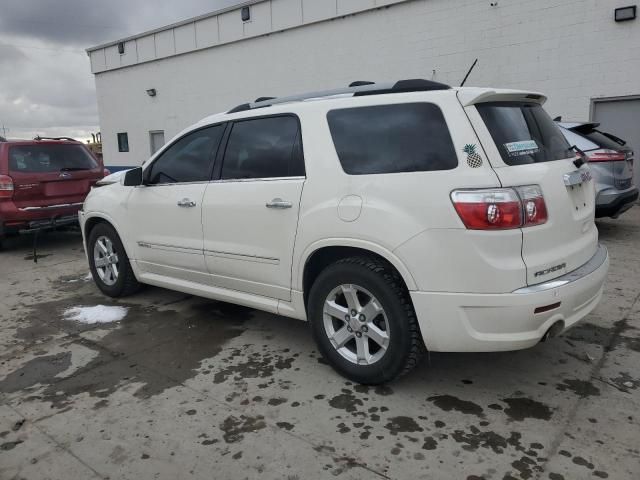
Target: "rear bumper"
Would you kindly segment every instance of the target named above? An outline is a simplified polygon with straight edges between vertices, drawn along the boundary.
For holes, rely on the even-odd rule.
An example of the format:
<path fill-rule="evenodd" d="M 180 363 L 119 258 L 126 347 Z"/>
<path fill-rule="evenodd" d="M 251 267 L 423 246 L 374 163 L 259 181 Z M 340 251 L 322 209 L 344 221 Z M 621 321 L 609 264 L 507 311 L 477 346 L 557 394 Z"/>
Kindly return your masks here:
<path fill-rule="evenodd" d="M 17 208 L 12 201 L 4 201 L 0 203 L 0 236 L 53 228 L 77 223 L 77 212 L 82 207 L 82 203 L 64 204 L 46 207 Z"/>
<path fill-rule="evenodd" d="M 596 217 L 613 217 L 619 215 L 632 207 L 639 198 L 639 192 L 637 187 L 633 187 L 622 191 L 611 188 L 599 192 L 596 201 Z"/>
<path fill-rule="evenodd" d="M 413 291 L 411 295 L 426 346 L 430 351 L 463 352 L 502 351 L 524 349 L 537 344 L 554 324 L 560 321 L 563 329 L 569 328 L 593 310 L 600 301 L 609 265 L 608 253 L 605 247 L 601 246 L 591 260 L 575 271 L 545 283 L 523 288 L 511 293 L 498 294 L 442 293 Z M 553 306 L 550 310 L 535 313 L 537 308 Z"/>

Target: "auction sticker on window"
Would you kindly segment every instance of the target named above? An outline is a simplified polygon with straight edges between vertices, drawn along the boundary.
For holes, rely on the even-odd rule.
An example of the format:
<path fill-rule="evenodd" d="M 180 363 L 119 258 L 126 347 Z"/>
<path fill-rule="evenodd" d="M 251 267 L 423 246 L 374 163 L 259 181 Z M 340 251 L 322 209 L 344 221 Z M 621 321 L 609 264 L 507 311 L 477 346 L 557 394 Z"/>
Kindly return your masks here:
<path fill-rule="evenodd" d="M 504 148 L 505 147 L 509 155 L 514 157 L 517 156 L 529 155 L 537 153 L 539 150 L 537 143 L 533 140 L 528 140 L 526 141 L 522 141 L 512 142 L 504 144 Z"/>

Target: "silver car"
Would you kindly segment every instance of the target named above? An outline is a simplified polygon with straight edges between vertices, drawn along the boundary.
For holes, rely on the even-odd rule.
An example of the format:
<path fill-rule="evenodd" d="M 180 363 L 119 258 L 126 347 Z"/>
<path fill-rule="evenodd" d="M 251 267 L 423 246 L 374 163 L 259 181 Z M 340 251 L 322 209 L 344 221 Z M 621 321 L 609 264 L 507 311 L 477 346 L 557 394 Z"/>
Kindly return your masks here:
<path fill-rule="evenodd" d="M 599 123 L 574 123 L 557 121 L 557 122 L 570 145 L 574 145 L 581 151 L 585 153 L 596 183 L 596 218 L 609 217 L 616 218 L 621 214 L 632 207 L 637 200 L 639 195 L 638 189 L 633 182 L 633 172 L 634 152 L 623 140 L 609 133 L 598 130 Z"/>

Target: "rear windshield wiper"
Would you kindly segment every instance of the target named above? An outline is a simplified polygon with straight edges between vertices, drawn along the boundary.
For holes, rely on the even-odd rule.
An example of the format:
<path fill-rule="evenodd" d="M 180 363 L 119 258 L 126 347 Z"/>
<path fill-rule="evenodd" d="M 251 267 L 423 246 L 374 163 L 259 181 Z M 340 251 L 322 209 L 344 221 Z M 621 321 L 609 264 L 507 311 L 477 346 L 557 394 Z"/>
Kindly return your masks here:
<path fill-rule="evenodd" d="M 90 170 L 93 168 L 83 167 L 65 167 L 60 169 L 60 172 L 73 171 L 83 171 Z"/>

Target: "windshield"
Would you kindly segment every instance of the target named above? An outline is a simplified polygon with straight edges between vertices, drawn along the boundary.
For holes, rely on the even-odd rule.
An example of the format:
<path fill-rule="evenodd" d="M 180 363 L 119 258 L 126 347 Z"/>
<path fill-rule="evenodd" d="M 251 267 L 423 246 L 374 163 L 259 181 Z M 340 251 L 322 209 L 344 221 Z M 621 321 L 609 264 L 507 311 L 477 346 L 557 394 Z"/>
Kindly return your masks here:
<path fill-rule="evenodd" d="M 494 102 L 476 105 L 478 110 L 490 133 L 505 163 L 512 166 L 552 161 L 574 157 L 569 144 L 558 127 L 540 105 L 520 102 Z"/>
<path fill-rule="evenodd" d="M 11 147 L 9 151 L 9 167 L 12 172 L 22 172 L 27 173 L 68 171 L 81 170 L 90 170 L 98 167 L 97 162 L 82 145 L 74 144 L 42 144 L 40 145 L 27 145 Z"/>

